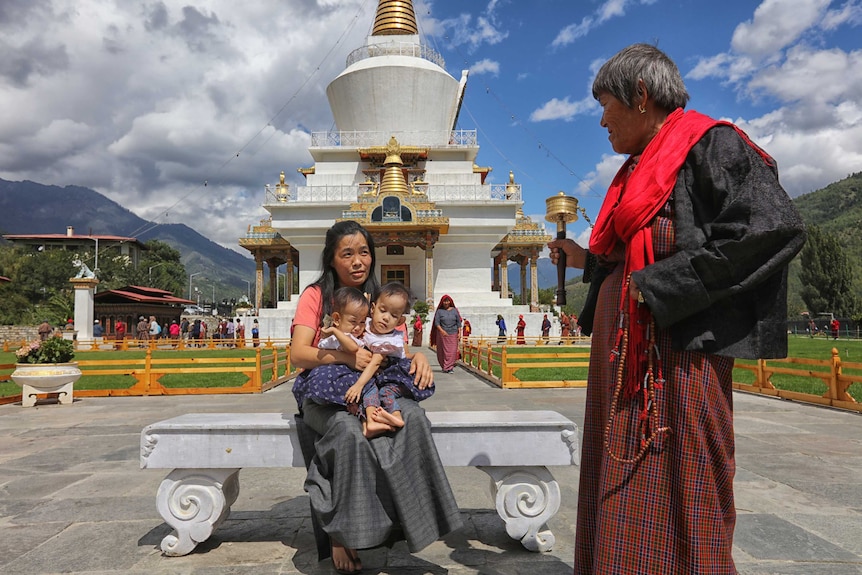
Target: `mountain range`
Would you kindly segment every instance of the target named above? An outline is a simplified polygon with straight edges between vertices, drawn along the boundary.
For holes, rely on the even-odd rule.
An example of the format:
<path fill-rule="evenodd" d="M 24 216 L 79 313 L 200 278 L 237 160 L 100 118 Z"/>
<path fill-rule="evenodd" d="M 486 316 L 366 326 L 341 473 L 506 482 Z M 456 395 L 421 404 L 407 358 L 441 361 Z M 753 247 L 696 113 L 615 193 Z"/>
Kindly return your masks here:
<path fill-rule="evenodd" d="M 255 265 L 252 259 L 212 241 L 184 224 L 158 224 L 144 220 L 119 204 L 92 189 L 71 185 L 63 187 L 41 184 L 30 181 L 17 182 L 0 179 L 0 234 L 64 234 L 68 225 L 80 233 L 134 237 L 142 242 L 154 239 L 164 242 L 178 250 L 188 273 L 201 273 L 243 293 L 248 289 L 247 281 L 254 281 Z M 541 289 L 556 286 L 556 269 L 547 258 L 539 258 L 537 268 L 538 284 Z M 518 264 L 510 263 L 507 276 L 512 293 L 520 293 L 520 270 Z M 579 270 L 568 269 L 567 279 L 580 276 Z"/>
<path fill-rule="evenodd" d="M 188 273 L 201 273 L 245 294 L 248 286 L 245 282 L 254 280 L 255 266 L 253 259 L 211 241 L 185 224 L 155 224 L 139 217 L 127 209 L 92 189 L 70 185 L 64 187 L 45 185 L 30 181 L 13 182 L 0 179 L 0 234 L 64 234 L 68 225 L 72 226 L 78 233 L 134 237 L 142 242 L 154 239 L 164 242 L 178 250 Z"/>
<path fill-rule="evenodd" d="M 184 224 L 157 224 L 147 221 L 92 189 L 71 185 L 63 187 L 44 185 L 29 181 L 14 182 L 0 179 L 0 234 L 35 234 L 64 233 L 67 226 L 89 233 L 135 237 L 143 242 L 153 238 L 162 241 L 178 250 L 188 273 L 203 273 L 245 293 L 248 281 L 254 278 L 254 263 L 252 259 L 210 240 Z M 862 171 L 797 198 L 793 201 L 807 225 L 818 225 L 825 232 L 835 235 L 846 250 L 854 269 L 856 292 L 862 298 L 862 289 L 857 262 L 862 261 Z M 542 289 L 556 286 L 556 269 L 546 257 L 538 260 L 538 285 Z M 791 264 L 789 293 L 790 307 L 804 309 L 798 294 L 801 288 L 798 278 L 799 257 Z M 508 265 L 508 282 L 512 293 L 520 293 L 520 270 L 517 264 Z M 567 278 L 571 290 L 572 279 L 581 276 L 580 270 L 568 269 Z"/>

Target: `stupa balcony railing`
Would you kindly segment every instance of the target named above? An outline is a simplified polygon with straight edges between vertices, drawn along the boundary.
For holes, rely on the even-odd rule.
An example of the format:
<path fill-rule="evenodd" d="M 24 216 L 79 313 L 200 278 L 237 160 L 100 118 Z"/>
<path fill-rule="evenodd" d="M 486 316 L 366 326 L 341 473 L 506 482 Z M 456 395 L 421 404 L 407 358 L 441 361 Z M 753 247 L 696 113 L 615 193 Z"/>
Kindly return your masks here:
<path fill-rule="evenodd" d="M 386 146 L 393 135 L 402 146 L 433 147 L 474 147 L 478 145 L 476 130 L 453 130 L 451 131 L 405 131 L 395 132 L 373 131 L 315 131 L 311 133 L 311 148 L 338 148 L 342 147 L 357 148 L 364 148 L 378 146 Z"/>
<path fill-rule="evenodd" d="M 349 54 L 347 58 L 347 67 L 359 61 L 369 58 L 384 56 L 404 56 L 420 58 L 431 62 L 445 69 L 445 62 L 442 56 L 436 51 L 430 47 L 412 42 L 387 42 L 383 43 L 369 44 L 356 49 Z"/>
<path fill-rule="evenodd" d="M 376 202 L 378 197 L 368 194 L 369 186 L 361 184 L 351 185 L 303 186 L 291 188 L 289 194 L 277 195 L 272 187 L 265 188 L 265 206 L 273 206 L 306 203 L 363 203 Z M 426 195 L 428 201 L 445 203 L 494 201 L 521 201 L 521 187 L 517 184 L 466 184 L 460 185 L 448 184 L 425 184 L 417 188 Z"/>

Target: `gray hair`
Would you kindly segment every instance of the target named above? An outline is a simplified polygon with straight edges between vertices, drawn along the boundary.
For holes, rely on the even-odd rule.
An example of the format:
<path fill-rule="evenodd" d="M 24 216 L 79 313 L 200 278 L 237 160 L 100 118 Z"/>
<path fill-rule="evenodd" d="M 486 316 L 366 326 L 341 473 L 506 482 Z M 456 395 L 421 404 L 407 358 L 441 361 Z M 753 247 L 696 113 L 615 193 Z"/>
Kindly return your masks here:
<path fill-rule="evenodd" d="M 600 94 L 607 93 L 619 100 L 629 108 L 633 108 L 633 100 L 636 95 L 638 79 L 643 81 L 651 98 L 658 107 L 671 112 L 677 108 L 684 108 L 690 98 L 676 64 L 666 54 L 654 46 L 641 43 L 626 47 L 602 65 L 593 83 L 592 94 L 596 100 Z"/>

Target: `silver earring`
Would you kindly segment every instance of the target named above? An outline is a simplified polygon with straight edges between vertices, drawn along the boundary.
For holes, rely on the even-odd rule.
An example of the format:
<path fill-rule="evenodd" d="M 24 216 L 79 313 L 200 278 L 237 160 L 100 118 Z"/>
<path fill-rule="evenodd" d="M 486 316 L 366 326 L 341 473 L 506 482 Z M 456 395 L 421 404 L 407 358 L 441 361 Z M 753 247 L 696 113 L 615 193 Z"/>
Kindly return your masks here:
<path fill-rule="evenodd" d="M 644 106 L 642 105 L 638 105 L 638 109 L 641 114 L 647 113 L 646 112 L 646 110 Z"/>

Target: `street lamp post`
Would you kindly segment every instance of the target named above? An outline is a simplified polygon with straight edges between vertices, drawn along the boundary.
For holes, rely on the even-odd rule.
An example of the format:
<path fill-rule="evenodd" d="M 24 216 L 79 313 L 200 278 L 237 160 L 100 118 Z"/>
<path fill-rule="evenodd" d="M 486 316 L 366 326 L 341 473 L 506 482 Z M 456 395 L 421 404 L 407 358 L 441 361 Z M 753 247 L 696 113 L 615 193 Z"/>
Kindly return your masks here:
<path fill-rule="evenodd" d="M 166 263 L 168 262 L 160 262 L 152 266 L 148 266 L 148 281 L 149 287 L 153 287 L 152 284 L 151 273 L 152 275 L 152 269 L 153 269 Z"/>
<path fill-rule="evenodd" d="M 250 298 L 250 281 L 248 280 L 244 280 L 247 284 L 247 298 L 249 302 L 251 301 Z"/>
<path fill-rule="evenodd" d="M 99 243 L 99 238 L 91 236 L 88 238 L 95 241 L 94 266 L 93 272 L 96 277 L 98 277 L 99 269 L 98 265 Z M 95 294 L 97 290 L 97 286 L 95 286 L 93 291 Z"/>
<path fill-rule="evenodd" d="M 194 276 L 202 274 L 204 272 L 196 272 L 189 275 L 189 292 L 188 299 L 192 299 L 192 279 Z"/>

